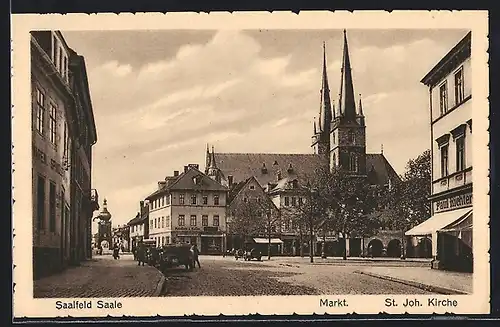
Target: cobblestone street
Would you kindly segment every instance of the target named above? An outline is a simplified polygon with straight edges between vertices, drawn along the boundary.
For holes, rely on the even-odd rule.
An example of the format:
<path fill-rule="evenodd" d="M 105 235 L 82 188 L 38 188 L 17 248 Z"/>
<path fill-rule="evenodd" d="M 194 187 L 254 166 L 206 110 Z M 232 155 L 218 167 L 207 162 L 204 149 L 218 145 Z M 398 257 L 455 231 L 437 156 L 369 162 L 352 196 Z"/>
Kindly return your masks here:
<path fill-rule="evenodd" d="M 149 266 L 138 266 L 136 261 L 134 261 L 132 255 L 121 255 L 120 260 L 114 260 L 111 255 L 95 256 L 91 261 L 84 262 L 78 267 L 71 267 L 67 269 L 62 273 L 43 278 L 34 282 L 34 298 L 67 298 L 110 297 L 149 297 L 157 295 L 157 286 L 164 276 L 156 269 Z"/>
<path fill-rule="evenodd" d="M 307 258 L 272 258 L 270 262 L 266 260 L 262 262 L 254 261 L 246 262 L 229 257 L 228 258 L 203 256 L 199 258 L 203 267 L 187 272 L 180 269 L 172 270 L 167 274 L 166 289 L 165 296 L 232 296 L 241 295 L 245 296 L 260 295 L 303 295 L 338 294 L 432 294 L 419 288 L 356 273 L 359 269 L 364 267 L 367 263 L 351 262 L 340 265 L 335 263 L 328 264 L 322 263 L 321 259 L 316 259 L 317 264 L 309 264 Z M 381 266 L 385 263 L 379 262 L 369 264 Z M 417 266 L 422 265 L 416 262 Z M 407 265 L 411 263 L 401 263 Z"/>

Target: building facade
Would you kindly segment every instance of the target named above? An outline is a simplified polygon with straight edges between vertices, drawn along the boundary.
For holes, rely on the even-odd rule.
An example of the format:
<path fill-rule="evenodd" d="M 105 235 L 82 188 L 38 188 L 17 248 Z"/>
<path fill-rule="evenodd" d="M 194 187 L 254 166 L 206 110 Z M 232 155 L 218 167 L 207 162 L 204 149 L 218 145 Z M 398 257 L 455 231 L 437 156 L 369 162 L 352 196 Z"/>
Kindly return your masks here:
<path fill-rule="evenodd" d="M 134 252 L 140 242 L 145 239 L 149 239 L 149 204 L 144 202 L 145 201 L 140 201 L 140 210 L 134 218 L 127 223 L 130 229 L 129 236 L 130 234 L 130 238 L 129 242 L 131 251 Z"/>
<path fill-rule="evenodd" d="M 281 239 L 281 221 L 280 212 L 276 206 L 256 179 L 252 176 L 246 180 L 241 182 L 236 185 L 230 185 L 227 210 L 227 249 L 242 249 L 249 246 L 256 247 L 264 254 L 268 252 L 269 243 L 271 243 L 271 254 L 283 254 L 283 242 Z"/>
<path fill-rule="evenodd" d="M 149 203 L 149 239 L 155 239 L 157 246 L 173 243 L 180 243 L 197 244 L 202 254 L 222 254 L 225 250 L 226 216 L 226 209 L 228 189 L 199 170 L 199 166 L 194 163 L 184 167 L 183 173 L 174 170 L 174 176 L 167 176 L 164 181 L 158 182 L 158 190 L 146 198 Z"/>
<path fill-rule="evenodd" d="M 430 238 L 432 243 L 433 267 L 440 268 L 472 271 L 473 262 L 472 253 L 472 122 L 472 93 L 471 82 L 472 78 L 471 61 L 471 33 L 469 32 L 461 41 L 442 58 L 421 81 L 429 90 L 429 108 L 430 112 L 432 176 L 431 195 L 431 217 L 405 234 L 414 237 L 415 242 L 423 238 Z"/>
<path fill-rule="evenodd" d="M 207 147 L 205 173 L 226 186 L 235 185 L 253 176 L 263 188 L 281 212 L 283 253 L 297 254 L 302 251 L 308 253 L 310 241 L 306 238 L 307 232 L 301 232 L 287 213 L 294 211 L 300 201 L 304 201 L 307 196 L 306 184 L 313 176 L 316 169 L 324 165 L 332 169 L 342 169 L 354 177 L 363 178 L 371 185 L 388 186 L 399 177 L 383 153 L 366 153 L 366 121 L 360 96 L 356 104 L 348 45 L 347 35 L 344 30 L 341 78 L 338 105 L 334 106 L 330 94 L 326 62 L 326 47 L 323 48 L 323 60 L 322 87 L 320 93 L 320 107 L 318 120 L 314 120 L 311 146 L 313 154 L 247 153 L 217 153 L 212 149 L 212 154 Z M 381 257 L 386 252 L 390 242 L 394 240 L 398 242 L 401 238 L 398 232 L 391 233 L 384 231 L 379 238 L 375 238 L 364 244 L 362 239 L 350 239 L 346 248 L 349 255 L 356 256 L 362 255 L 371 244 L 381 245 L 379 253 Z M 331 254 L 343 253 L 343 246 L 334 235 L 315 235 L 313 253 L 318 254 L 329 245 Z"/>
<path fill-rule="evenodd" d="M 79 97 L 82 88 L 88 89 L 88 82 L 86 76 L 78 73 L 85 69 L 83 57 L 77 55 L 66 43 L 61 33 L 57 31 L 37 31 L 31 33 L 32 132 L 33 226 L 33 261 L 34 277 L 38 278 L 58 271 L 71 264 L 77 264 L 81 261 L 91 257 L 92 234 L 90 229 L 92 212 L 98 209 L 98 195 L 96 190 L 92 190 L 90 182 L 91 170 L 91 148 L 97 139 L 90 100 L 88 92 Z M 85 161 L 77 160 L 77 154 L 83 144 L 86 157 Z M 81 143 L 82 129 L 84 125 L 86 129 L 86 141 Z"/>

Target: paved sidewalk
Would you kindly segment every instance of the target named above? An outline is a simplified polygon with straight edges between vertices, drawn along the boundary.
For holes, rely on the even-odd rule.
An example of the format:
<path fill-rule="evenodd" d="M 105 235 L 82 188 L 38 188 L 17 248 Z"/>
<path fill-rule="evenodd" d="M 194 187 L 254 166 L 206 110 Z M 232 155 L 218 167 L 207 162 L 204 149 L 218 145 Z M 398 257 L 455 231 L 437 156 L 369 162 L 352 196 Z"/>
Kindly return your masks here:
<path fill-rule="evenodd" d="M 397 281 L 406 285 L 410 285 L 429 290 L 433 292 L 444 294 L 468 294 L 472 293 L 473 279 L 473 274 L 438 270 L 422 267 L 365 267 L 360 269 L 356 272 L 388 280 Z"/>
<path fill-rule="evenodd" d="M 119 260 L 114 260 L 112 256 L 102 255 L 104 256 L 96 256 L 91 260 L 82 263 L 81 266 L 69 268 L 59 274 L 54 275 L 43 278 L 34 282 L 34 298 L 67 298 L 110 297 L 145 297 L 160 296 L 160 292 L 164 277 L 156 268 L 148 266 L 138 266 L 131 255 L 122 255 Z"/>

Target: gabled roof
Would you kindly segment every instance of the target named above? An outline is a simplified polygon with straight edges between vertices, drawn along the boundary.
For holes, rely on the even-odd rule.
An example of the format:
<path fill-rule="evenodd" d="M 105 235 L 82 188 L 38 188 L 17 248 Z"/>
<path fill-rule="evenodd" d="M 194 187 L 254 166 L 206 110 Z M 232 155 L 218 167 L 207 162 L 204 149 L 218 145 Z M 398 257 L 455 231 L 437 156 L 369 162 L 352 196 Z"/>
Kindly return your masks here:
<path fill-rule="evenodd" d="M 369 182 L 373 185 L 385 185 L 391 180 L 399 179 L 398 175 L 383 154 L 366 154 L 366 169 Z"/>
<path fill-rule="evenodd" d="M 215 158 L 217 162 L 217 166 L 225 177 L 233 176 L 234 182 L 246 181 L 250 177 L 254 176 L 260 185 L 263 186 L 271 182 L 275 184 L 278 180 L 277 175 L 278 171 L 281 172 L 281 178 L 287 177 L 296 178 L 301 182 L 313 173 L 316 168 L 320 166 L 324 162 L 321 156 L 313 154 L 287 154 L 265 153 L 215 153 Z M 288 172 L 291 165 L 292 170 Z"/>
<path fill-rule="evenodd" d="M 170 185 L 166 187 L 170 190 L 193 190 L 216 191 L 227 191 L 228 189 L 199 170 L 193 167 L 189 167 L 189 169 L 178 177 L 177 180 Z M 195 183 L 194 178 L 199 178 L 198 183 Z"/>
<path fill-rule="evenodd" d="M 147 200 L 164 193 L 175 190 L 188 190 L 211 191 L 228 191 L 228 189 L 199 170 L 193 167 L 189 167 L 187 171 L 182 173 L 177 177 L 170 176 L 165 179 L 169 182 L 161 189 L 155 191 L 147 197 L 145 199 Z M 199 178 L 198 183 L 194 181 L 195 178 Z"/>
<path fill-rule="evenodd" d="M 227 203 L 230 203 L 239 193 L 252 177 L 249 178 L 243 181 L 233 184 L 229 191 L 228 199 Z"/>
<path fill-rule="evenodd" d="M 234 187 L 230 193 L 231 193 L 231 197 L 228 202 L 230 207 L 232 203 L 232 202 L 238 198 L 238 197 L 245 188 L 251 181 L 255 181 L 255 183 L 264 196 L 264 201 L 268 201 L 275 209 L 277 209 L 276 204 L 267 197 L 265 191 L 258 181 L 255 177 L 256 176 L 252 176 L 250 177 L 244 181 L 239 183 Z"/>
<path fill-rule="evenodd" d="M 138 214 L 126 224 L 130 226 L 132 225 L 136 225 L 144 223 L 148 218 L 148 213 L 144 213 L 141 217 L 140 213 L 136 213 Z"/>

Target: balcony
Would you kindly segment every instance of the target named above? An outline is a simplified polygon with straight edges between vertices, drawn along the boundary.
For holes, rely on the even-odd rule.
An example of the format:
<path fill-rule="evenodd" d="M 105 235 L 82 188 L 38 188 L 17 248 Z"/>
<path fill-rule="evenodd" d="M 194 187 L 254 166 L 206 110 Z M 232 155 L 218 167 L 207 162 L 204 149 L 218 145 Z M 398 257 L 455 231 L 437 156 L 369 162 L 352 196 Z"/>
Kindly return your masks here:
<path fill-rule="evenodd" d="M 90 194 L 90 201 L 91 207 L 93 211 L 99 210 L 99 198 L 98 193 L 96 189 L 91 189 Z"/>
<path fill-rule="evenodd" d="M 432 182 L 432 194 L 436 194 L 455 189 L 463 186 L 472 183 L 472 167 L 468 168 L 458 172 L 453 173 L 445 177 L 440 178 Z"/>

